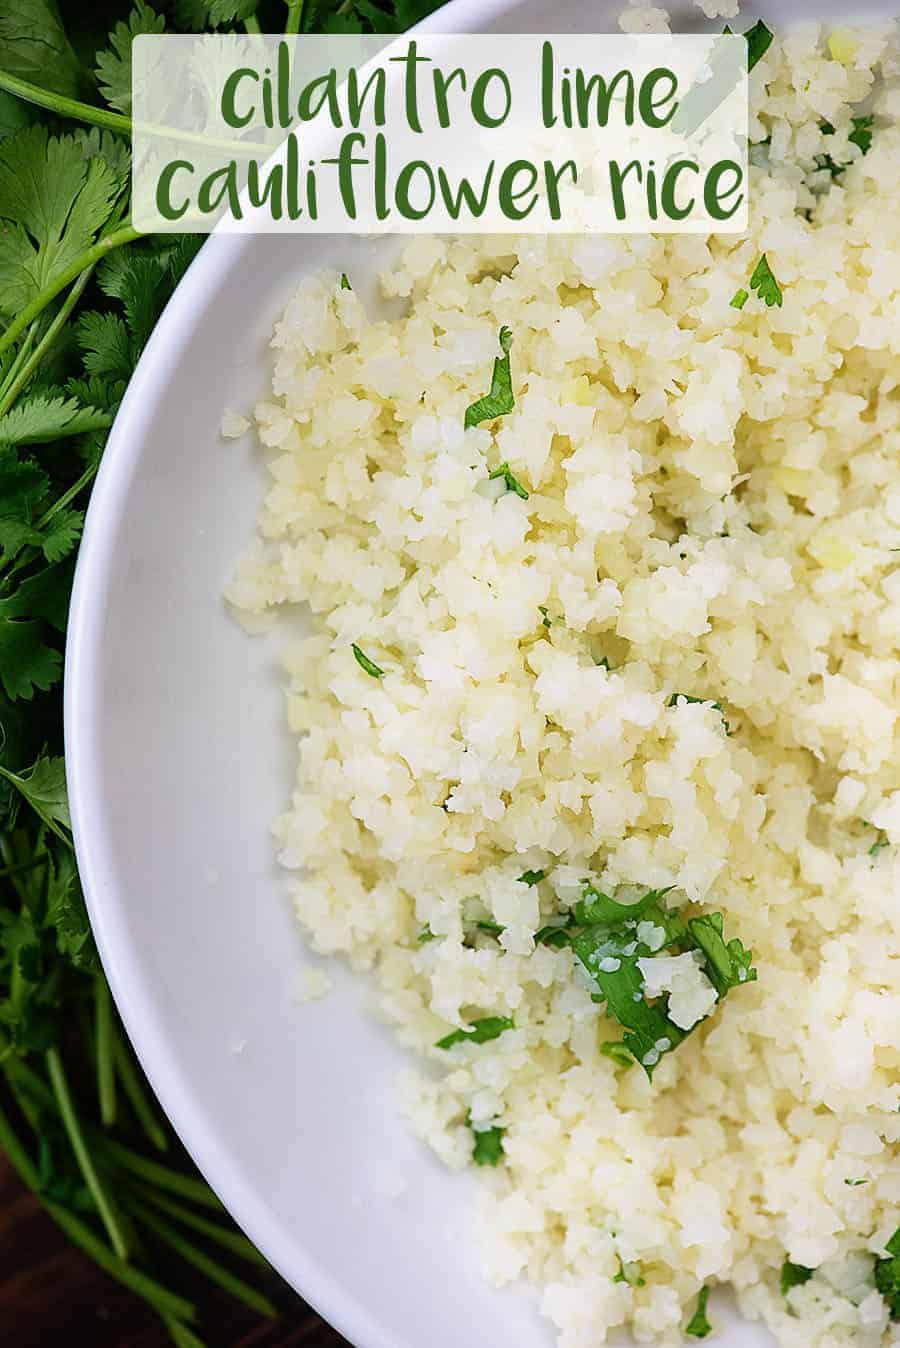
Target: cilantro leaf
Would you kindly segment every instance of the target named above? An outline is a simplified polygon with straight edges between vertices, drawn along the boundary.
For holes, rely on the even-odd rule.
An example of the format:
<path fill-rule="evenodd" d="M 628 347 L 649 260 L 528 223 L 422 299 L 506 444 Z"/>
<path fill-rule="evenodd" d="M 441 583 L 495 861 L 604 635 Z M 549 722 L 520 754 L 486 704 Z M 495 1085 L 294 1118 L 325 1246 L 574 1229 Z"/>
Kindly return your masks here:
<path fill-rule="evenodd" d="M 346 273 L 341 273 L 340 282 L 340 289 L 345 290 L 352 290 L 352 286 L 350 283 Z"/>
<path fill-rule="evenodd" d="M 853 129 L 848 137 L 848 141 L 856 145 L 864 156 L 870 150 L 872 139 L 872 130 L 874 123 L 874 115 L 865 115 L 852 117 Z"/>
<path fill-rule="evenodd" d="M 786 1260 L 782 1266 L 780 1276 L 780 1290 L 784 1297 L 793 1287 L 805 1284 L 813 1276 L 814 1270 Z"/>
<path fill-rule="evenodd" d="M 80 316 L 75 329 L 76 340 L 83 354 L 83 363 L 88 374 L 100 377 L 104 380 L 129 380 L 135 363 L 135 355 L 130 335 L 124 321 L 117 313 L 90 311 Z"/>
<path fill-rule="evenodd" d="M 420 931 L 417 937 L 417 942 L 420 944 L 424 944 L 437 939 L 435 933 L 431 930 L 430 925 L 426 923 L 424 927 Z"/>
<path fill-rule="evenodd" d="M 749 292 L 744 288 L 739 288 L 729 302 L 730 306 L 741 311 L 749 297 Z"/>
<path fill-rule="evenodd" d="M 47 886 L 47 902 L 45 926 L 53 931 L 59 953 L 66 956 L 78 967 L 92 972 L 99 969 L 99 961 L 72 853 L 64 849 L 56 859 L 50 858 Z"/>
<path fill-rule="evenodd" d="M 351 647 L 354 657 L 361 668 L 371 677 L 378 679 L 384 677 L 385 671 L 381 668 L 366 655 L 356 643 L 351 643 Z"/>
<path fill-rule="evenodd" d="M 42 623 L 29 620 L 11 620 L 0 616 L 0 680 L 7 695 L 12 700 L 31 700 L 36 690 L 47 691 L 59 680 L 62 668 L 62 658 L 59 652 L 46 645 Z M 0 775 L 7 775 L 0 767 Z"/>
<path fill-rule="evenodd" d="M 57 563 L 73 551 L 80 537 L 84 519 L 84 513 L 76 510 L 64 509 L 57 512 L 50 521 L 37 532 L 35 540 L 42 550 L 48 563 Z"/>
<path fill-rule="evenodd" d="M 487 1165 L 494 1166 L 500 1163 L 504 1154 L 503 1139 L 505 1131 L 502 1127 L 496 1126 L 486 1129 L 477 1129 L 473 1127 L 470 1115 L 467 1121 L 473 1134 L 474 1142 L 472 1157 L 475 1164 L 481 1166 Z"/>
<path fill-rule="evenodd" d="M 508 491 L 512 491 L 523 500 L 529 499 L 529 493 L 514 475 L 510 469 L 508 463 L 504 462 L 488 474 L 488 480 L 504 479 Z"/>
<path fill-rule="evenodd" d="M 436 1047 L 448 1050 L 458 1044 L 468 1042 L 480 1044 L 496 1039 L 504 1032 L 515 1026 L 512 1018 L 501 1016 L 489 1016 L 474 1020 L 468 1028 L 458 1028 L 436 1042 Z"/>
<path fill-rule="evenodd" d="M 12 317 L 50 284 L 90 245 L 109 217 L 118 188 L 117 178 L 103 158 L 85 159 L 74 136 L 49 137 L 45 127 L 37 123 L 0 142 L 0 215 L 9 225 L 0 232 L 0 312 Z"/>
<path fill-rule="evenodd" d="M 76 97 L 84 90 L 85 78 L 81 65 L 66 36 L 55 0 L 0 0 L 0 50 L 4 71 L 60 95 Z"/>
<path fill-rule="evenodd" d="M 776 306 L 780 307 L 783 303 L 783 293 L 767 260 L 767 256 L 764 252 L 760 257 L 752 274 L 749 283 L 751 290 L 755 291 L 768 307 Z"/>
<path fill-rule="evenodd" d="M 875 1287 L 887 1302 L 892 1319 L 900 1319 L 900 1228 L 898 1228 L 885 1246 L 889 1257 L 876 1259 L 874 1273 Z"/>
<path fill-rule="evenodd" d="M 33 526 L 34 517 L 47 492 L 48 480 L 42 469 L 32 461 L 20 459 L 12 447 L 0 443 L 0 549 L 10 557 L 23 546 L 35 540 L 38 536 Z"/>
<path fill-rule="evenodd" d="M 43 443 L 93 430 L 107 428 L 113 419 L 108 412 L 81 406 L 72 398 L 36 393 L 20 401 L 8 412 L 0 418 L 0 444 L 20 444 Z"/>
<path fill-rule="evenodd" d="M 723 916 L 717 912 L 689 920 L 687 925 L 691 937 L 705 957 L 707 975 L 721 998 L 732 988 L 757 979 L 757 970 L 752 967 L 752 951 L 746 949 L 738 938 L 734 938 L 726 944 L 723 937 Z"/>
<path fill-rule="evenodd" d="M 685 1330 L 685 1334 L 701 1339 L 707 1337 L 712 1331 L 712 1326 L 707 1318 L 706 1311 L 710 1290 L 709 1285 L 704 1285 L 699 1293 L 695 1311 Z"/>
<path fill-rule="evenodd" d="M 490 392 L 475 401 L 465 411 L 464 428 L 474 427 L 486 420 L 492 420 L 513 410 L 515 401 L 512 389 L 509 351 L 512 343 L 512 336 L 509 327 L 502 326 L 499 335 L 499 343 L 502 354 L 494 362 Z"/>
<path fill-rule="evenodd" d="M 517 878 L 517 883 L 522 883 L 528 886 L 533 886 L 537 884 L 545 878 L 545 871 L 540 869 L 538 870 L 528 870 Z"/>
<path fill-rule="evenodd" d="M 0 623 L 5 619 L 27 617 L 44 619 L 61 633 L 65 628 L 68 606 L 68 577 L 55 567 L 47 567 L 19 583 L 18 587 L 7 598 L 0 598 Z"/>
<path fill-rule="evenodd" d="M 767 26 L 763 20 L 758 20 L 744 33 L 748 46 L 748 71 L 752 70 L 768 50 L 774 38 L 774 34 Z"/>
<path fill-rule="evenodd" d="M 672 1023 L 658 1005 L 646 1002 L 643 993 L 643 981 L 637 962 L 641 948 L 630 932 L 613 932 L 603 927 L 589 927 L 572 938 L 572 946 L 578 958 L 600 989 L 608 1010 L 626 1031 L 622 1043 L 650 1077 L 662 1056 L 677 1047 L 685 1037 L 685 1033 Z"/>
<path fill-rule="evenodd" d="M 71 818 L 69 812 L 64 763 L 62 757 L 50 758 L 41 755 L 26 775 L 14 773 L 0 766 L 0 775 L 13 786 L 47 826 L 66 844 L 70 845 Z"/>
<path fill-rule="evenodd" d="M 621 1256 L 617 1256 L 619 1265 L 619 1270 L 613 1279 L 613 1283 L 623 1283 L 632 1287 L 641 1287 L 646 1285 L 646 1281 L 641 1275 L 641 1264 L 637 1261 L 623 1261 Z"/>
<path fill-rule="evenodd" d="M 109 48 L 97 54 L 96 75 L 101 92 L 108 104 L 129 116 L 132 109 L 132 40 L 139 35 L 162 34 L 165 30 L 165 20 L 141 0 L 137 0 L 127 22 L 118 22 L 109 35 Z"/>
<path fill-rule="evenodd" d="M 579 925 L 589 926 L 601 924 L 614 926 L 639 919 L 650 909 L 655 907 L 669 890 L 648 890 L 642 898 L 631 904 L 623 904 L 592 887 L 586 880 L 583 887 L 583 897 L 574 905 L 573 912 L 575 920 Z"/>

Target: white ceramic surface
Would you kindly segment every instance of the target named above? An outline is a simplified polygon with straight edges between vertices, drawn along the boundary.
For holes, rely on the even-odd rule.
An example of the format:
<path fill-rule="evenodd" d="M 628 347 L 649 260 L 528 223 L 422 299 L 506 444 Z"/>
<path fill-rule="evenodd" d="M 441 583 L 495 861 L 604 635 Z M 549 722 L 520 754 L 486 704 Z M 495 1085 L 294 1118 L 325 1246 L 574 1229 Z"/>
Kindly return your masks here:
<path fill-rule="evenodd" d="M 209 240 L 168 307 L 140 362 L 114 427 L 91 503 L 76 579 L 66 664 L 66 742 L 76 844 L 94 930 L 119 1010 L 158 1097 L 202 1171 L 245 1230 L 287 1279 L 359 1348 L 550 1348 L 553 1339 L 528 1288 L 494 1292 L 480 1278 L 472 1235 L 473 1184 L 468 1177 L 448 1174 L 408 1133 L 397 1110 L 392 1081 L 405 1060 L 386 1031 L 366 1015 L 367 984 L 334 967 L 334 991 L 324 1000 L 300 1007 L 292 994 L 307 954 L 273 863 L 268 826 L 286 799 L 293 771 L 274 659 L 278 637 L 250 641 L 227 616 L 220 596 L 237 554 L 251 536 L 264 476 L 248 442 L 221 442 L 217 431 L 224 406 L 247 409 L 267 386 L 267 335 L 293 284 L 304 271 L 326 264 L 349 272 L 364 299 L 374 299 L 373 268 L 393 245 L 348 238 L 270 237 Z M 619 5 L 547 0 L 454 0 L 431 25 L 459 31 L 604 31 Z M 757 1348 L 772 1341 L 757 1328 L 731 1325 L 718 1341 L 730 1348 Z M 769 21 L 798 13 L 798 4 L 768 4 Z M 840 6 L 825 2 L 805 12 L 838 15 Z M 697 10 L 688 10 L 690 27 L 703 26 Z"/>

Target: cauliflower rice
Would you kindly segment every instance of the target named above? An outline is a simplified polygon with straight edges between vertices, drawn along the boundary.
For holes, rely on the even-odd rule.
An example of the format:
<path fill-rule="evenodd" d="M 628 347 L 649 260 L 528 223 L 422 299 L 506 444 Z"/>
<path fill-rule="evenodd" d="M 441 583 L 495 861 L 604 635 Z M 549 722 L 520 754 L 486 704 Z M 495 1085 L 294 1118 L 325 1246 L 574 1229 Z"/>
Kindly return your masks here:
<path fill-rule="evenodd" d="M 385 295 L 407 301 L 404 318 L 375 322 L 335 274 L 306 278 L 275 331 L 272 396 L 254 411 L 271 473 L 257 544 L 241 564 L 228 598 L 251 621 L 277 605 L 309 605 L 315 630 L 286 651 L 289 722 L 301 755 L 296 791 L 275 832 L 312 947 L 376 974 L 382 1011 L 433 1066 L 405 1084 L 411 1123 L 450 1167 L 469 1165 L 477 1133 L 502 1128 L 502 1162 L 480 1167 L 482 1255 L 491 1280 L 534 1279 L 563 1348 L 594 1348 L 622 1324 L 641 1342 L 680 1344 L 702 1285 L 730 1283 L 744 1315 L 764 1320 L 784 1348 L 900 1343 L 872 1271 L 900 1220 L 900 863 L 900 658 L 900 108 L 898 44 L 887 28 L 831 34 L 809 26 L 779 35 L 752 75 L 752 226 L 747 236 L 416 238 L 384 280 Z M 647 987 L 701 1023 L 649 1076 L 600 1052 L 621 1030 L 595 1002 L 571 949 L 534 943 L 535 933 L 572 905 L 586 876 L 602 889 L 673 886 L 669 907 L 724 913 L 726 931 L 751 947 L 759 977 L 717 1004 L 687 966 L 646 968 Z M 512 412 L 464 430 L 464 411 L 488 389 L 501 325 L 511 329 Z M 783 292 L 782 307 L 730 303 L 764 252 Z M 435 1048 L 436 1040 L 484 1015 L 510 1017 L 515 1025 L 488 1043 Z M 868 153 L 850 138 L 860 103 L 876 114 Z M 816 1272 L 783 1295 L 779 1282 L 785 1259 Z M 487 474 L 503 461 L 528 492 L 526 500 Z M 373 678 L 352 655 L 355 642 L 384 674 Z"/>

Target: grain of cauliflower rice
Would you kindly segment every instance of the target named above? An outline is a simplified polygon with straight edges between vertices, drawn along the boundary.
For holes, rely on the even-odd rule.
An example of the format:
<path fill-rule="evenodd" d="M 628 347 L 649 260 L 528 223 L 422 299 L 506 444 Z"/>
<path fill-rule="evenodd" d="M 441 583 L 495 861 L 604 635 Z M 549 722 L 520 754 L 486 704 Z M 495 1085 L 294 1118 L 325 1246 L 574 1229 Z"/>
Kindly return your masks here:
<path fill-rule="evenodd" d="M 450 1167 L 480 1160 L 482 1256 L 491 1280 L 534 1279 L 563 1348 L 591 1348 L 624 1323 L 640 1342 L 681 1344 L 703 1286 L 730 1283 L 744 1315 L 764 1320 L 784 1348 L 899 1343 L 900 1273 L 885 1248 L 900 1220 L 900 864 L 900 760 L 897 756 L 900 602 L 900 52 L 887 27 L 834 35 L 809 26 L 779 35 L 752 74 L 752 226 L 746 236 L 415 238 L 383 281 L 385 294 L 406 301 L 405 317 L 375 322 L 335 273 L 305 279 L 275 331 L 273 395 L 254 411 L 272 477 L 254 545 L 228 592 L 250 622 L 276 606 L 309 604 L 315 629 L 286 652 L 290 730 L 299 738 L 299 784 L 275 834 L 312 947 L 376 974 L 382 1011 L 433 1067 L 404 1086 L 411 1123 Z M 665 1036 L 637 1066 L 597 994 L 619 959 L 602 952 L 594 981 L 573 947 L 571 925 L 548 942 L 545 927 L 573 920 L 586 881 L 621 904 L 671 885 L 660 905 L 685 919 L 715 912 L 752 953 L 759 979 L 718 998 L 703 953 L 660 948 L 668 936 L 650 917 L 625 929 L 640 954 L 643 998 L 690 1032 L 674 1052 Z M 465 429 L 465 410 L 489 389 L 501 328 L 509 329 L 513 410 Z M 763 252 L 784 301 L 769 308 L 748 282 Z M 435 1043 L 481 1020 L 476 1042 Z"/>

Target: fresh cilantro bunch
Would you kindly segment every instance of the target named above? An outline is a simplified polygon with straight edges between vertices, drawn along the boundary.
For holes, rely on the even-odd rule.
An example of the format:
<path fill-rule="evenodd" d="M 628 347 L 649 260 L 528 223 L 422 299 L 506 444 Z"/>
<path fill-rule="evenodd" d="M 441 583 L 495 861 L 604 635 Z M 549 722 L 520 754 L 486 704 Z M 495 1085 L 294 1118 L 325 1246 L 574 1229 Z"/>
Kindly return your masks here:
<path fill-rule="evenodd" d="M 155 1268 L 161 1247 L 261 1314 L 273 1314 L 272 1303 L 237 1271 L 241 1262 L 263 1271 L 266 1262 L 234 1227 L 208 1187 L 191 1169 L 168 1125 L 158 1114 L 115 1013 L 91 936 L 72 846 L 62 749 L 62 651 L 74 562 L 91 486 L 110 426 L 142 349 L 202 239 L 193 236 L 141 238 L 129 220 L 131 43 L 138 34 L 183 31 L 398 32 L 435 9 L 440 0 L 112 0 L 103 6 L 67 6 L 64 20 L 55 0 L 0 0 L 0 1144 L 19 1174 L 74 1243 L 158 1311 L 178 1348 L 203 1348 L 193 1328 L 197 1307 L 157 1279 Z M 486 1156 L 497 1144 L 486 1134 L 479 1145 Z"/>

